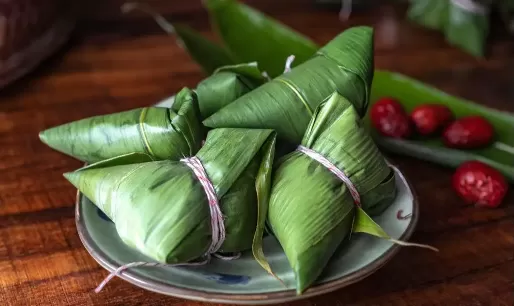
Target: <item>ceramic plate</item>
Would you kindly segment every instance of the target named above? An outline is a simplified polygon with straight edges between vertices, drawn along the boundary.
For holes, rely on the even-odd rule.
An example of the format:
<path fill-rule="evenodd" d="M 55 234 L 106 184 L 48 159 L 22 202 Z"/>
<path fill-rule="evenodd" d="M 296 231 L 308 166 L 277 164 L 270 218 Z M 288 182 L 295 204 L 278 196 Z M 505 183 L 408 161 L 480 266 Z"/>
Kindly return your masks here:
<path fill-rule="evenodd" d="M 285 283 L 287 288 L 270 276 L 254 261 L 250 252 L 244 253 L 241 258 L 231 261 L 213 259 L 208 265 L 191 267 L 143 267 L 126 270 L 120 277 L 128 282 L 145 289 L 164 294 L 182 298 L 209 302 L 243 304 L 270 304 L 310 297 L 339 289 L 365 278 L 377 270 L 393 257 L 400 247 L 389 242 L 363 234 L 353 234 L 349 243 L 336 254 L 317 283 L 301 296 L 296 296 L 294 277 L 286 258 L 277 240 L 272 237 L 265 237 L 264 249 L 273 269 Z M 79 235 L 88 252 L 107 270 L 112 271 L 120 266 L 131 262 L 152 260 L 125 245 L 118 236 L 113 223 L 85 197 L 79 193 L 76 210 L 76 221 Z M 413 231 L 418 217 L 418 205 L 410 185 L 401 173 L 397 171 L 398 194 L 393 204 L 381 215 L 374 218 L 393 238 L 407 240 Z M 404 214 L 412 213 L 412 218 L 400 221 L 396 216 L 399 210 L 403 210 Z"/>

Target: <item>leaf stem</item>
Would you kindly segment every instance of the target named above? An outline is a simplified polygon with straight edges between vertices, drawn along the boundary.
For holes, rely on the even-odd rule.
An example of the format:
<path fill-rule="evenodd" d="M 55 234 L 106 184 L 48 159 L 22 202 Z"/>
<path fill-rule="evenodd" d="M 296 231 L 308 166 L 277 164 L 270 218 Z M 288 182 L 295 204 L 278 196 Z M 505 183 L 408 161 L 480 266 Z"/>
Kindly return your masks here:
<path fill-rule="evenodd" d="M 388 240 L 396 244 L 404 246 L 408 246 L 419 247 L 429 249 L 436 252 L 439 252 L 439 249 L 436 248 L 428 245 L 415 243 L 411 243 L 391 238 Z"/>
<path fill-rule="evenodd" d="M 174 34 L 175 30 L 172 24 L 167 21 L 163 16 L 155 11 L 150 5 L 137 2 L 127 2 L 122 5 L 120 9 L 121 9 L 122 13 L 128 13 L 134 10 L 139 10 L 152 16 L 157 24 L 168 34 Z"/>

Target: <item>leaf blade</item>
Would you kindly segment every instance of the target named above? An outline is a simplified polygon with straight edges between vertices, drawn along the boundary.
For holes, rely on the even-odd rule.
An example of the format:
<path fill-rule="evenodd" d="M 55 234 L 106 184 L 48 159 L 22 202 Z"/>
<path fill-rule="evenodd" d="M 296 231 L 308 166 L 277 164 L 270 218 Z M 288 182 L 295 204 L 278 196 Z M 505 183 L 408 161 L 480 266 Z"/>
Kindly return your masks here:
<path fill-rule="evenodd" d="M 303 62 L 310 58 L 316 52 L 317 48 L 316 44 L 306 37 L 281 23 L 246 5 L 233 0 L 206 0 L 205 4 L 210 14 L 212 24 L 228 48 L 237 59 L 242 62 L 250 62 L 254 61 L 258 62 L 260 67 L 272 77 L 282 74 L 286 58 L 291 55 L 295 55 L 296 59 L 294 64 Z M 250 40 L 244 38 L 251 37 Z"/>
<path fill-rule="evenodd" d="M 178 45 L 182 47 L 202 69 L 208 76 L 221 66 L 237 64 L 228 50 L 224 47 L 208 39 L 204 36 L 190 27 L 182 24 L 168 22 L 163 16 L 159 14 L 149 5 L 137 2 L 126 2 L 121 8 L 122 12 L 126 13 L 137 9 L 151 15 L 156 22 L 164 31 L 170 35 L 175 35 L 177 40 Z"/>

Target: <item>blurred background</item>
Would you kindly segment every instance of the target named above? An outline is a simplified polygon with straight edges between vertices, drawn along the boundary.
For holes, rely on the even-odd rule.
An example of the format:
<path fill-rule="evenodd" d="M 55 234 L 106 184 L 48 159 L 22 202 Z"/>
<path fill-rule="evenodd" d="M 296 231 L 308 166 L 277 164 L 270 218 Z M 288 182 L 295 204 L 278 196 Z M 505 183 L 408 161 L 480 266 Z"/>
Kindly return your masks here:
<path fill-rule="evenodd" d="M 377 66 L 385 69 L 393 67 L 400 72 L 412 74 L 418 72 L 424 60 L 437 61 L 438 66 L 443 65 L 457 69 L 455 74 L 466 73 L 466 68 L 494 65 L 496 59 L 512 54 L 512 23 L 513 1 L 471 0 L 384 1 L 374 0 L 303 0 L 293 1 L 252 0 L 244 2 L 298 30 L 319 43 L 324 43 L 344 29 L 357 24 L 369 24 L 376 28 L 376 44 Z M 170 54 L 174 39 L 155 41 L 159 38 L 166 35 L 147 14 L 138 12 L 123 15 L 120 10 L 124 0 L 92 1 L 36 0 L 2 1 L 0 8 L 0 55 L 2 61 L 0 67 L 0 87 L 4 88 L 15 80 L 31 72 L 44 60 L 52 56 L 46 66 L 38 70 L 33 78 L 24 82 L 34 81 L 39 76 L 60 71 L 60 61 L 65 61 L 64 66 L 80 67 L 84 70 L 89 64 L 96 69 L 113 68 L 112 72 L 118 68 L 129 69 L 149 69 L 154 61 L 159 61 L 161 69 L 175 65 L 179 62 L 187 67 L 186 54 Z M 152 1 L 143 1 L 169 20 L 186 24 L 210 36 L 207 13 L 199 0 L 191 1 Z M 137 47 L 153 51 L 151 57 L 130 58 L 130 49 Z M 169 93 L 190 82 L 181 77 L 180 85 L 162 89 Z M 110 50 L 100 58 L 88 57 L 103 48 Z M 392 51 L 409 56 L 396 57 L 384 56 Z M 80 58 L 75 55 L 78 50 L 82 52 Z M 191 60 L 189 68 L 194 70 Z M 152 77 L 159 77 L 154 73 Z"/>

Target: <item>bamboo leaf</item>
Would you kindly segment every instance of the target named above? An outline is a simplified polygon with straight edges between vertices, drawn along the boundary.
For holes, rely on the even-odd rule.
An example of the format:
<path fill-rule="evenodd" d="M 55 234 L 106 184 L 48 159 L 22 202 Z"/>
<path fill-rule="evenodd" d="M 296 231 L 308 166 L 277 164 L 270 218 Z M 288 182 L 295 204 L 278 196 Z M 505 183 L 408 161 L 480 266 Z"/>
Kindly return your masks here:
<path fill-rule="evenodd" d="M 194 91 L 198 98 L 198 103 L 202 119 L 205 119 L 220 109 L 229 104 L 250 91 L 262 85 L 267 81 L 262 75 L 256 63 L 245 63 L 243 64 L 224 66 L 219 68 L 210 76 L 199 83 Z M 172 106 L 173 110 L 178 111 L 182 106 L 182 100 L 175 100 Z"/>
<path fill-rule="evenodd" d="M 118 156 L 87 165 L 75 171 L 82 171 L 92 169 L 97 169 L 111 167 L 120 165 L 124 165 L 141 163 L 155 161 L 155 160 L 152 156 L 145 153 L 133 152 L 135 153 L 130 153 Z"/>
<path fill-rule="evenodd" d="M 479 160 L 490 165 L 504 174 L 510 181 L 514 183 L 514 132 L 514 114 L 493 109 L 448 94 L 416 80 L 400 74 L 386 71 L 376 71 L 373 82 L 371 103 L 382 97 L 389 96 L 398 99 L 409 113 L 416 106 L 427 102 L 440 104 L 448 106 L 454 113 L 456 117 L 472 115 L 480 115 L 487 119 L 494 127 L 496 134 L 496 143 L 487 148 L 471 150 L 458 150 L 445 147 L 441 140 L 436 138 L 428 139 L 413 139 L 409 140 L 395 139 L 380 136 L 370 127 L 373 137 L 379 146 L 385 150 L 395 153 L 414 157 L 449 167 L 456 167 L 466 160 Z M 365 117 L 366 121 L 369 127 L 370 125 L 369 117 Z"/>
<path fill-rule="evenodd" d="M 399 240 L 394 239 L 385 232 L 362 208 L 358 207 L 356 210 L 356 213 L 352 231 L 356 233 L 364 233 L 380 238 L 387 240 L 399 245 L 417 247 L 429 249 L 438 252 L 438 249 L 428 245 L 415 243 L 411 243 Z"/>
<path fill-rule="evenodd" d="M 211 22 L 227 47 L 239 62 L 258 62 L 260 67 L 272 77 L 282 74 L 286 58 L 291 55 L 295 55 L 296 59 L 295 63 L 301 63 L 313 56 L 317 49 L 316 45 L 307 38 L 281 23 L 246 5 L 234 0 L 206 0 L 204 2 L 209 11 Z"/>
<path fill-rule="evenodd" d="M 200 147 L 205 132 L 200 120 L 196 97 L 193 92 L 185 88 L 177 94 L 176 99 L 181 105 L 177 113 L 168 108 L 150 107 L 142 108 L 111 114 L 91 117 L 72 122 L 48 129 L 39 134 L 41 141 L 56 150 L 83 161 L 91 163 L 129 153 L 146 153 L 157 159 L 173 159 L 177 160 L 185 156 L 194 155 Z"/>
<path fill-rule="evenodd" d="M 205 144 L 199 151 L 196 156 L 203 162 L 205 169 L 219 196 L 225 195 L 225 193 L 247 166 L 250 161 L 254 158 L 268 138 L 273 134 L 273 130 L 255 129 L 240 129 L 222 128 L 209 131 Z M 235 148 L 231 148 L 235 143 L 246 144 L 246 146 L 240 145 Z"/>
<path fill-rule="evenodd" d="M 371 235 L 388 240 L 392 238 L 367 214 L 360 208 L 356 209 L 355 219 L 353 225 L 352 232 L 357 233 L 365 233 Z"/>
<path fill-rule="evenodd" d="M 355 202 L 346 184 L 323 164 L 302 152 L 296 151 L 283 157 L 274 173 L 268 214 L 268 220 L 273 232 L 279 241 L 295 274 L 297 294 L 301 294 L 315 282 L 340 244 L 351 234 L 355 211 Z M 363 207 L 372 208 L 390 204 L 396 195 L 395 181 L 390 179 L 392 171 L 364 127 L 360 123 L 360 116 L 346 97 L 334 91 L 330 97 L 318 106 L 303 138 L 302 145 L 316 152 L 331 162 L 337 168 L 342 170 L 358 191 Z"/>
<path fill-rule="evenodd" d="M 313 113 L 317 106 L 336 90 L 350 101 L 362 117 L 366 112 L 373 73 L 373 29 L 364 26 L 351 28 L 343 32 L 326 45 L 310 60 L 294 68 L 289 72 L 259 87 L 234 101 L 203 121 L 204 125 L 213 128 L 221 127 L 246 128 L 268 128 L 276 130 L 279 138 L 298 144 L 302 138 Z"/>
<path fill-rule="evenodd" d="M 124 3 L 122 7 L 122 12 L 129 12 L 136 9 L 143 11 L 152 16 L 159 26 L 167 33 L 175 36 L 179 45 L 187 51 L 190 55 L 201 67 L 208 76 L 221 66 L 236 64 L 236 63 L 230 53 L 226 48 L 208 39 L 190 27 L 181 24 L 168 22 L 164 17 L 153 10 L 149 5 L 135 2 Z"/>
<path fill-rule="evenodd" d="M 74 185 L 112 220 L 121 239 L 127 244 L 154 260 L 170 264 L 187 262 L 203 256 L 209 247 L 212 238 L 210 208 L 205 191 L 199 179 L 188 166 L 181 162 L 172 160 L 150 161 L 153 157 L 143 154 L 133 153 L 110 159 L 64 175 Z M 237 252 L 250 249 L 256 229 L 259 205 L 267 205 L 265 200 L 268 190 L 271 173 L 275 134 L 272 130 L 218 129 L 209 133 L 205 145 L 197 156 L 203 164 L 208 177 L 216 189 L 225 227 L 225 239 L 219 251 L 226 252 Z"/>
<path fill-rule="evenodd" d="M 276 137 L 269 139 L 262 150 L 263 157 L 257 177 L 256 184 L 257 195 L 259 204 L 257 214 L 257 223 L 252 245 L 252 253 L 257 262 L 269 273 L 282 282 L 273 272 L 267 260 L 263 250 L 263 239 L 266 228 L 266 222 L 269 205 L 269 199 L 271 187 L 271 177 L 273 166 L 274 154 L 276 142 Z"/>

